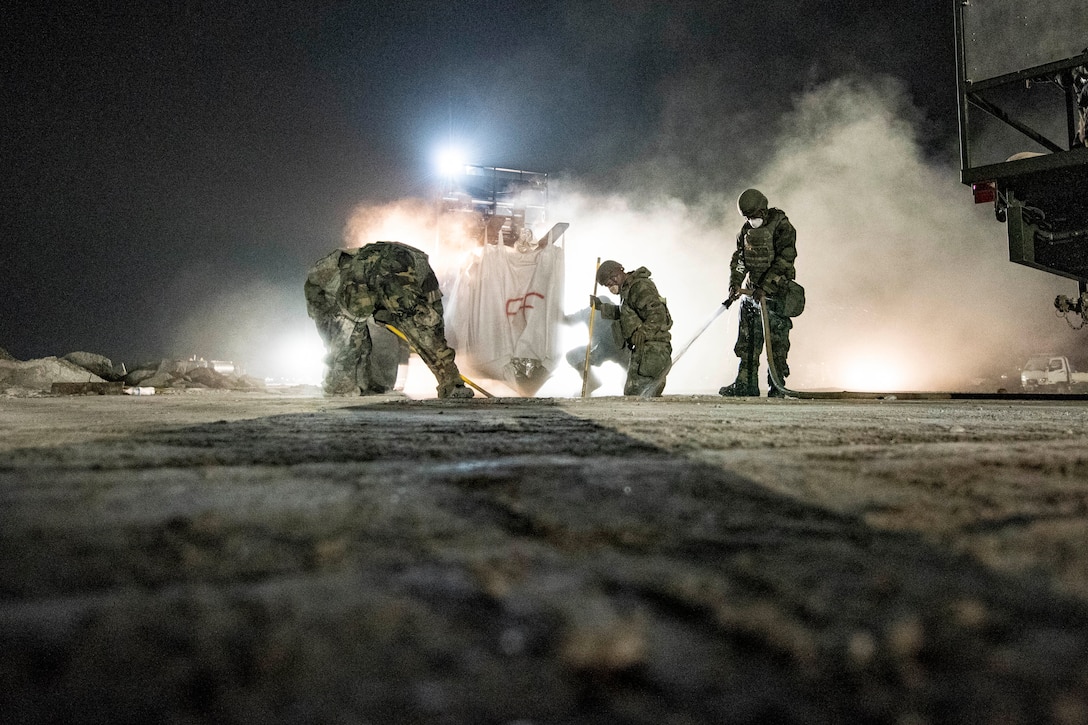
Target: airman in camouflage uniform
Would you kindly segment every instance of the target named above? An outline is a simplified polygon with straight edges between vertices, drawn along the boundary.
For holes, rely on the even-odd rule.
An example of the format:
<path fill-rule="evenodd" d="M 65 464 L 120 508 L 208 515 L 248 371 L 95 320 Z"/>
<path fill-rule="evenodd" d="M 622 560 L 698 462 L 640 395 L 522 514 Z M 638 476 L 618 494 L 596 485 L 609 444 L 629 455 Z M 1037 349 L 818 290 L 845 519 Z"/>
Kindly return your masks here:
<path fill-rule="evenodd" d="M 390 324 L 402 332 L 436 377 L 438 397 L 470 398 L 474 395 L 464 384 L 455 362 L 455 354 L 445 340 L 441 290 L 426 254 L 412 247 L 396 242 L 380 241 L 352 250 L 338 250 L 320 260 L 310 269 L 304 288 L 309 316 L 314 320 L 327 349 L 324 389 L 327 395 L 367 394 L 385 391 L 371 369 L 372 341 L 366 320 L 371 317 L 380 324 Z"/>
<path fill-rule="evenodd" d="M 616 363 L 627 369 L 630 362 L 630 351 L 621 338 L 618 321 L 603 318 L 599 307 L 596 312 L 589 349 L 589 371 L 585 370 L 587 346 L 583 345 L 569 350 L 565 357 L 569 365 L 581 374 L 587 373 L 586 389 L 589 394 L 601 387 L 602 382 L 593 370 L 609 362 Z M 564 321 L 570 323 L 582 322 L 588 325 L 592 308 L 587 307 L 575 313 L 564 317 Z M 601 304 L 611 304 L 611 299 L 600 297 Z"/>
<path fill-rule="evenodd" d="M 620 296 L 621 305 L 602 303 L 599 298 L 591 295 L 591 304 L 601 310 L 602 319 L 619 320 L 612 330 L 618 329 L 623 345 L 630 349 L 631 355 L 624 390 L 624 395 L 660 396 L 663 392 L 666 376 L 671 365 L 671 331 L 672 321 L 665 298 L 660 295 L 648 269 L 641 267 L 629 273 L 615 260 L 606 260 L 600 264 L 597 274 L 597 282 Z"/>
<path fill-rule="evenodd" d="M 743 286 L 753 291 L 751 296 L 744 297 L 741 306 L 738 338 L 734 350 L 740 361 L 736 381 L 718 390 L 721 396 L 759 396 L 758 374 L 760 357 L 764 342 L 764 334 L 759 304 L 767 305 L 774 366 L 784 382 L 789 373 L 787 355 L 790 347 L 789 334 L 793 324 L 784 305 L 787 291 L 791 289 L 790 282 L 795 279 L 796 231 L 782 210 L 768 207 L 767 198 L 758 190 L 748 189 L 739 196 L 738 209 L 746 219 L 737 237 L 737 246 L 730 263 L 729 302 L 737 297 Z M 768 397 L 784 397 L 785 393 L 776 388 L 768 375 Z M 796 291 L 801 288 L 795 284 L 791 288 Z"/>

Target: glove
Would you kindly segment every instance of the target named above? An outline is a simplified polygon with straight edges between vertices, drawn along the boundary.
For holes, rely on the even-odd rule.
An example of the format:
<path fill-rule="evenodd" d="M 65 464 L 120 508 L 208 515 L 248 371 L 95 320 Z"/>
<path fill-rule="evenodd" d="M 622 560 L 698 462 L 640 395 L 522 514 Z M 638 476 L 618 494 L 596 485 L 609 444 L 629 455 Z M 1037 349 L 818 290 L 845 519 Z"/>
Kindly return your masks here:
<path fill-rule="evenodd" d="M 589 300 L 590 298 L 590 306 L 594 309 L 600 310 L 601 306 L 601 301 L 598 297 L 594 295 L 590 295 Z"/>
<path fill-rule="evenodd" d="M 728 296 L 726 300 L 721 303 L 727 310 L 736 300 L 739 296 L 740 293 L 739 288 L 731 286 L 728 292 Z"/>
<path fill-rule="evenodd" d="M 379 309 L 372 314 L 375 321 L 381 324 L 392 324 L 397 320 L 389 310 L 383 309 Z"/>
<path fill-rule="evenodd" d="M 645 344 L 647 337 L 646 332 L 640 327 L 635 330 L 632 334 L 630 340 L 632 347 L 636 349 Z"/>
<path fill-rule="evenodd" d="M 754 288 L 752 295 L 753 300 L 758 303 L 762 303 L 765 297 L 765 291 L 761 288 Z"/>

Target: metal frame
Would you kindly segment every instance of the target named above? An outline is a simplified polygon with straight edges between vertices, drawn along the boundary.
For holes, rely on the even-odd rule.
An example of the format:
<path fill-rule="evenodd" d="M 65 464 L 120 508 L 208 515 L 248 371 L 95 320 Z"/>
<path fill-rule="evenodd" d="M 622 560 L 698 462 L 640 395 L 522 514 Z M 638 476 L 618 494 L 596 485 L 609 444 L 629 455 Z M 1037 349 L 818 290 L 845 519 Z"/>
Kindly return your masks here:
<path fill-rule="evenodd" d="M 957 101 L 960 146 L 961 182 L 974 188 L 976 202 L 993 201 L 997 221 L 1007 222 L 1010 261 L 1078 281 L 1083 293 L 1088 274 L 1088 209 L 1084 202 L 1084 189 L 1088 188 L 1088 149 L 1077 145 L 1077 101 L 1073 87 L 1073 69 L 1088 65 L 1088 51 L 1067 58 L 985 78 L 968 78 L 967 22 L 965 15 L 972 0 L 954 0 Z M 986 93 L 1057 81 L 1064 90 L 1064 124 L 1067 137 L 1059 142 L 1040 132 L 1024 119 L 995 103 Z M 973 113 L 980 113 L 1007 126 L 1046 151 L 1038 154 L 1017 154 L 1008 160 L 975 165 L 972 127 Z"/>
<path fill-rule="evenodd" d="M 989 78 L 973 79 L 966 78 L 967 58 L 964 37 L 964 11 L 969 3 L 965 0 L 955 0 L 955 38 L 956 44 L 958 112 L 961 166 L 961 182 L 969 184 L 1055 168 L 1080 165 L 1088 162 L 1079 149 L 1073 147 L 1076 130 L 1075 103 L 1070 82 L 1065 83 L 1066 91 L 1065 101 L 1067 136 L 1063 144 L 1054 141 L 982 96 L 985 91 L 1027 83 L 1037 79 L 1064 76 L 1069 82 L 1071 69 L 1088 64 L 1088 51 L 1063 60 L 1051 62 Z M 1049 151 L 1060 154 L 997 163 L 976 167 L 972 166 L 971 129 L 970 125 L 972 108 L 979 110 L 1011 127 Z M 1064 152 L 1074 152 L 1073 157 L 1065 157 Z"/>
<path fill-rule="evenodd" d="M 442 197 L 443 210 L 447 212 L 465 212 L 478 214 L 484 222 L 485 243 L 513 244 L 524 227 L 546 223 L 546 209 L 548 201 L 548 173 L 479 165 L 464 165 L 460 173 L 446 177 Z"/>

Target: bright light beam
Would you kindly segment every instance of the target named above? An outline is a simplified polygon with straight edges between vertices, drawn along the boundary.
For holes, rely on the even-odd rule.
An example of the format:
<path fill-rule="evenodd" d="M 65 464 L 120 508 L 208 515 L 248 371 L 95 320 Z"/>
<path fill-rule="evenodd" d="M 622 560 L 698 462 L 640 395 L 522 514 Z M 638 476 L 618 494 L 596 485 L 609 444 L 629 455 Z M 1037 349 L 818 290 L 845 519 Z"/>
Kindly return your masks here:
<path fill-rule="evenodd" d="M 461 173 L 466 164 L 466 157 L 461 149 L 454 147 L 445 147 L 438 152 L 437 157 L 437 164 L 440 174 L 445 177 L 452 177 Z"/>

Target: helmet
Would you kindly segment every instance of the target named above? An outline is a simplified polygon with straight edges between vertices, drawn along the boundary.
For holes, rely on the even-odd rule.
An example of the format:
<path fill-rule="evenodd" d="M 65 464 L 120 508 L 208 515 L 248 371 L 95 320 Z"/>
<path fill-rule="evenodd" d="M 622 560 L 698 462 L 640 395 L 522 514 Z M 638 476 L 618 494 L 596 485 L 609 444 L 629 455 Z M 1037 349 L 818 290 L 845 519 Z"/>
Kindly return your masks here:
<path fill-rule="evenodd" d="M 615 273 L 623 270 L 622 265 L 614 260 L 604 260 L 599 266 L 597 270 L 596 278 L 597 284 L 603 285 Z"/>
<path fill-rule="evenodd" d="M 768 207 L 768 201 L 765 195 L 758 190 L 750 188 L 744 191 L 738 199 L 738 209 L 741 215 L 745 217 L 750 217 L 756 213 L 761 211 L 765 211 Z"/>

